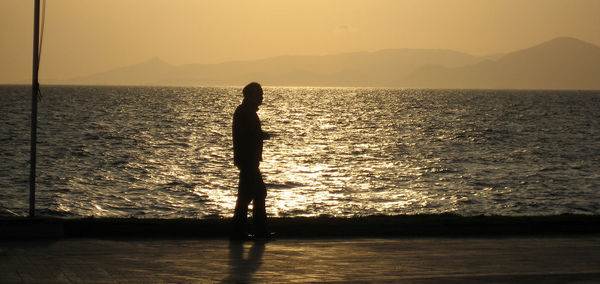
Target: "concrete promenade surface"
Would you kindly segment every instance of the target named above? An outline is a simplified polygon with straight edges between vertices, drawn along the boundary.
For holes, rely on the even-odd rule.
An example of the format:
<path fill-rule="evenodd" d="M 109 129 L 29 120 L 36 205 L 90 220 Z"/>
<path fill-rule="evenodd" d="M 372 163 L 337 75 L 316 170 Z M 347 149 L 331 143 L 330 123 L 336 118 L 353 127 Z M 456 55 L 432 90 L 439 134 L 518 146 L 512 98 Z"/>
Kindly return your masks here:
<path fill-rule="evenodd" d="M 586 235 L 518 237 L 456 238 L 441 237 L 401 238 L 297 239 L 279 239 L 269 242 L 232 243 L 224 239 L 72 239 L 14 241 L 0 241 L 0 283 L 228 283 L 265 282 L 269 283 L 310 282 L 365 283 L 583 283 L 600 283 L 600 235 Z"/>

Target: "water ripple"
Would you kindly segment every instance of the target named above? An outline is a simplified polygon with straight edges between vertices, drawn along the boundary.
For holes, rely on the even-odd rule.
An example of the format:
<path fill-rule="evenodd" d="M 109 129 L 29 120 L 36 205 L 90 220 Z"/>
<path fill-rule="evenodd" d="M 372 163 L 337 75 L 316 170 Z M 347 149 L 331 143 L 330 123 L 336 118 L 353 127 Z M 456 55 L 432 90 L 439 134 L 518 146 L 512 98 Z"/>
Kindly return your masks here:
<path fill-rule="evenodd" d="M 492 214 L 511 215 L 534 215 L 567 213 L 600 214 L 600 96 L 599 92 L 553 91 L 400 90 L 341 88 L 265 88 L 265 103 L 259 111 L 264 129 L 278 135 L 266 142 L 262 167 L 269 190 L 268 213 L 273 216 L 351 216 L 381 214 L 456 213 L 466 215 Z M 232 165 L 231 114 L 241 99 L 240 88 L 88 87 L 46 87 L 39 114 L 38 214 L 56 216 L 161 217 L 230 217 L 235 203 L 237 171 Z M 2 125 L 0 132 L 0 215 L 25 215 L 27 210 L 29 130 L 28 87 L 0 87 Z"/>

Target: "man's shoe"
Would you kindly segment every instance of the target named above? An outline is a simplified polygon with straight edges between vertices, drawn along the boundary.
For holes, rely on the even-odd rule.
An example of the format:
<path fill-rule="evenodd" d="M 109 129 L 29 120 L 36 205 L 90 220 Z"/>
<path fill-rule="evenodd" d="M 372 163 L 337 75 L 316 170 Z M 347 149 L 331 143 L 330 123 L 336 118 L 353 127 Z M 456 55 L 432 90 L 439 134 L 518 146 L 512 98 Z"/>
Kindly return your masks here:
<path fill-rule="evenodd" d="M 230 241 L 239 241 L 243 242 L 246 241 L 250 241 L 254 239 L 254 237 L 253 235 L 243 234 L 232 234 L 234 235 L 230 235 Z"/>
<path fill-rule="evenodd" d="M 255 241 L 269 241 L 274 239 L 275 237 L 275 233 L 273 232 L 268 232 L 264 233 L 260 233 L 255 235 L 253 239 Z"/>

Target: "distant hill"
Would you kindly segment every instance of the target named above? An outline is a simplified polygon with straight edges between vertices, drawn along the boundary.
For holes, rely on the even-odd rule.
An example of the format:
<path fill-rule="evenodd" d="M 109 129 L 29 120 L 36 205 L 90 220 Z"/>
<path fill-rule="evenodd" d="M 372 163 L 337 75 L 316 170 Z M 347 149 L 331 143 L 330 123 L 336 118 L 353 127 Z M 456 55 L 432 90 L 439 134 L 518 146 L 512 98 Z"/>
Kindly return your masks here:
<path fill-rule="evenodd" d="M 450 68 L 470 65 L 481 61 L 481 58 L 458 52 L 442 50 L 394 49 L 374 52 L 364 52 L 322 56 L 283 56 L 251 61 L 230 62 L 218 64 L 197 64 L 177 66 L 170 65 L 156 58 L 140 64 L 93 75 L 74 79 L 69 81 L 78 84 L 154 85 L 238 85 L 253 81 L 258 81 L 266 85 L 321 86 L 389 86 L 394 84 L 397 79 L 406 76 L 420 67 L 429 64 L 437 64 Z"/>
<path fill-rule="evenodd" d="M 158 80 L 164 80 L 179 68 L 162 61 L 158 58 L 154 58 L 141 64 L 119 68 L 106 72 L 99 73 L 89 76 L 76 78 L 69 80 L 77 84 L 92 85 L 98 84 L 99 85 L 156 85 Z"/>
<path fill-rule="evenodd" d="M 276 86 L 359 86 L 425 88 L 493 88 L 538 89 L 600 89 L 600 47 L 572 38 L 558 38 L 535 46 L 503 55 L 484 56 L 480 57 L 448 50 L 404 49 L 395 49 L 322 56 L 283 56 L 251 61 L 228 62 L 219 64 L 197 64 L 174 66 L 156 58 L 143 63 L 93 75 L 69 80 L 69 84 L 134 85 L 242 85 L 250 81 L 258 81 L 265 85 Z"/>
<path fill-rule="evenodd" d="M 600 47 L 591 44 L 577 39 L 562 37 L 532 47 L 507 54 L 494 61 L 490 60 L 477 63 L 473 65 L 453 68 L 442 66 L 424 66 L 398 82 L 406 87 L 455 88 L 497 88 L 520 89 L 600 89 Z"/>

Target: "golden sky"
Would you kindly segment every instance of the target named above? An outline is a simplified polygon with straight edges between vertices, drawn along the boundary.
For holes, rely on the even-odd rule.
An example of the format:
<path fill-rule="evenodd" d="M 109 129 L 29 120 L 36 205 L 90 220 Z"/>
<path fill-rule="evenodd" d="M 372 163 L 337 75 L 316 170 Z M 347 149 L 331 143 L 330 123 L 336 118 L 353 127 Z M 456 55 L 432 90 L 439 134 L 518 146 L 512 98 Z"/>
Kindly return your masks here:
<path fill-rule="evenodd" d="M 176 65 L 198 63 L 217 63 L 226 61 L 256 59 L 281 55 L 318 55 L 397 48 L 449 49 L 479 55 L 510 52 L 561 36 L 571 36 L 600 46 L 600 1 L 592 0 L 295 0 L 47 0 L 45 29 L 40 81 L 86 75 L 140 62 L 156 57 Z M 30 82 L 33 0 L 0 0 L 0 83 Z"/>

